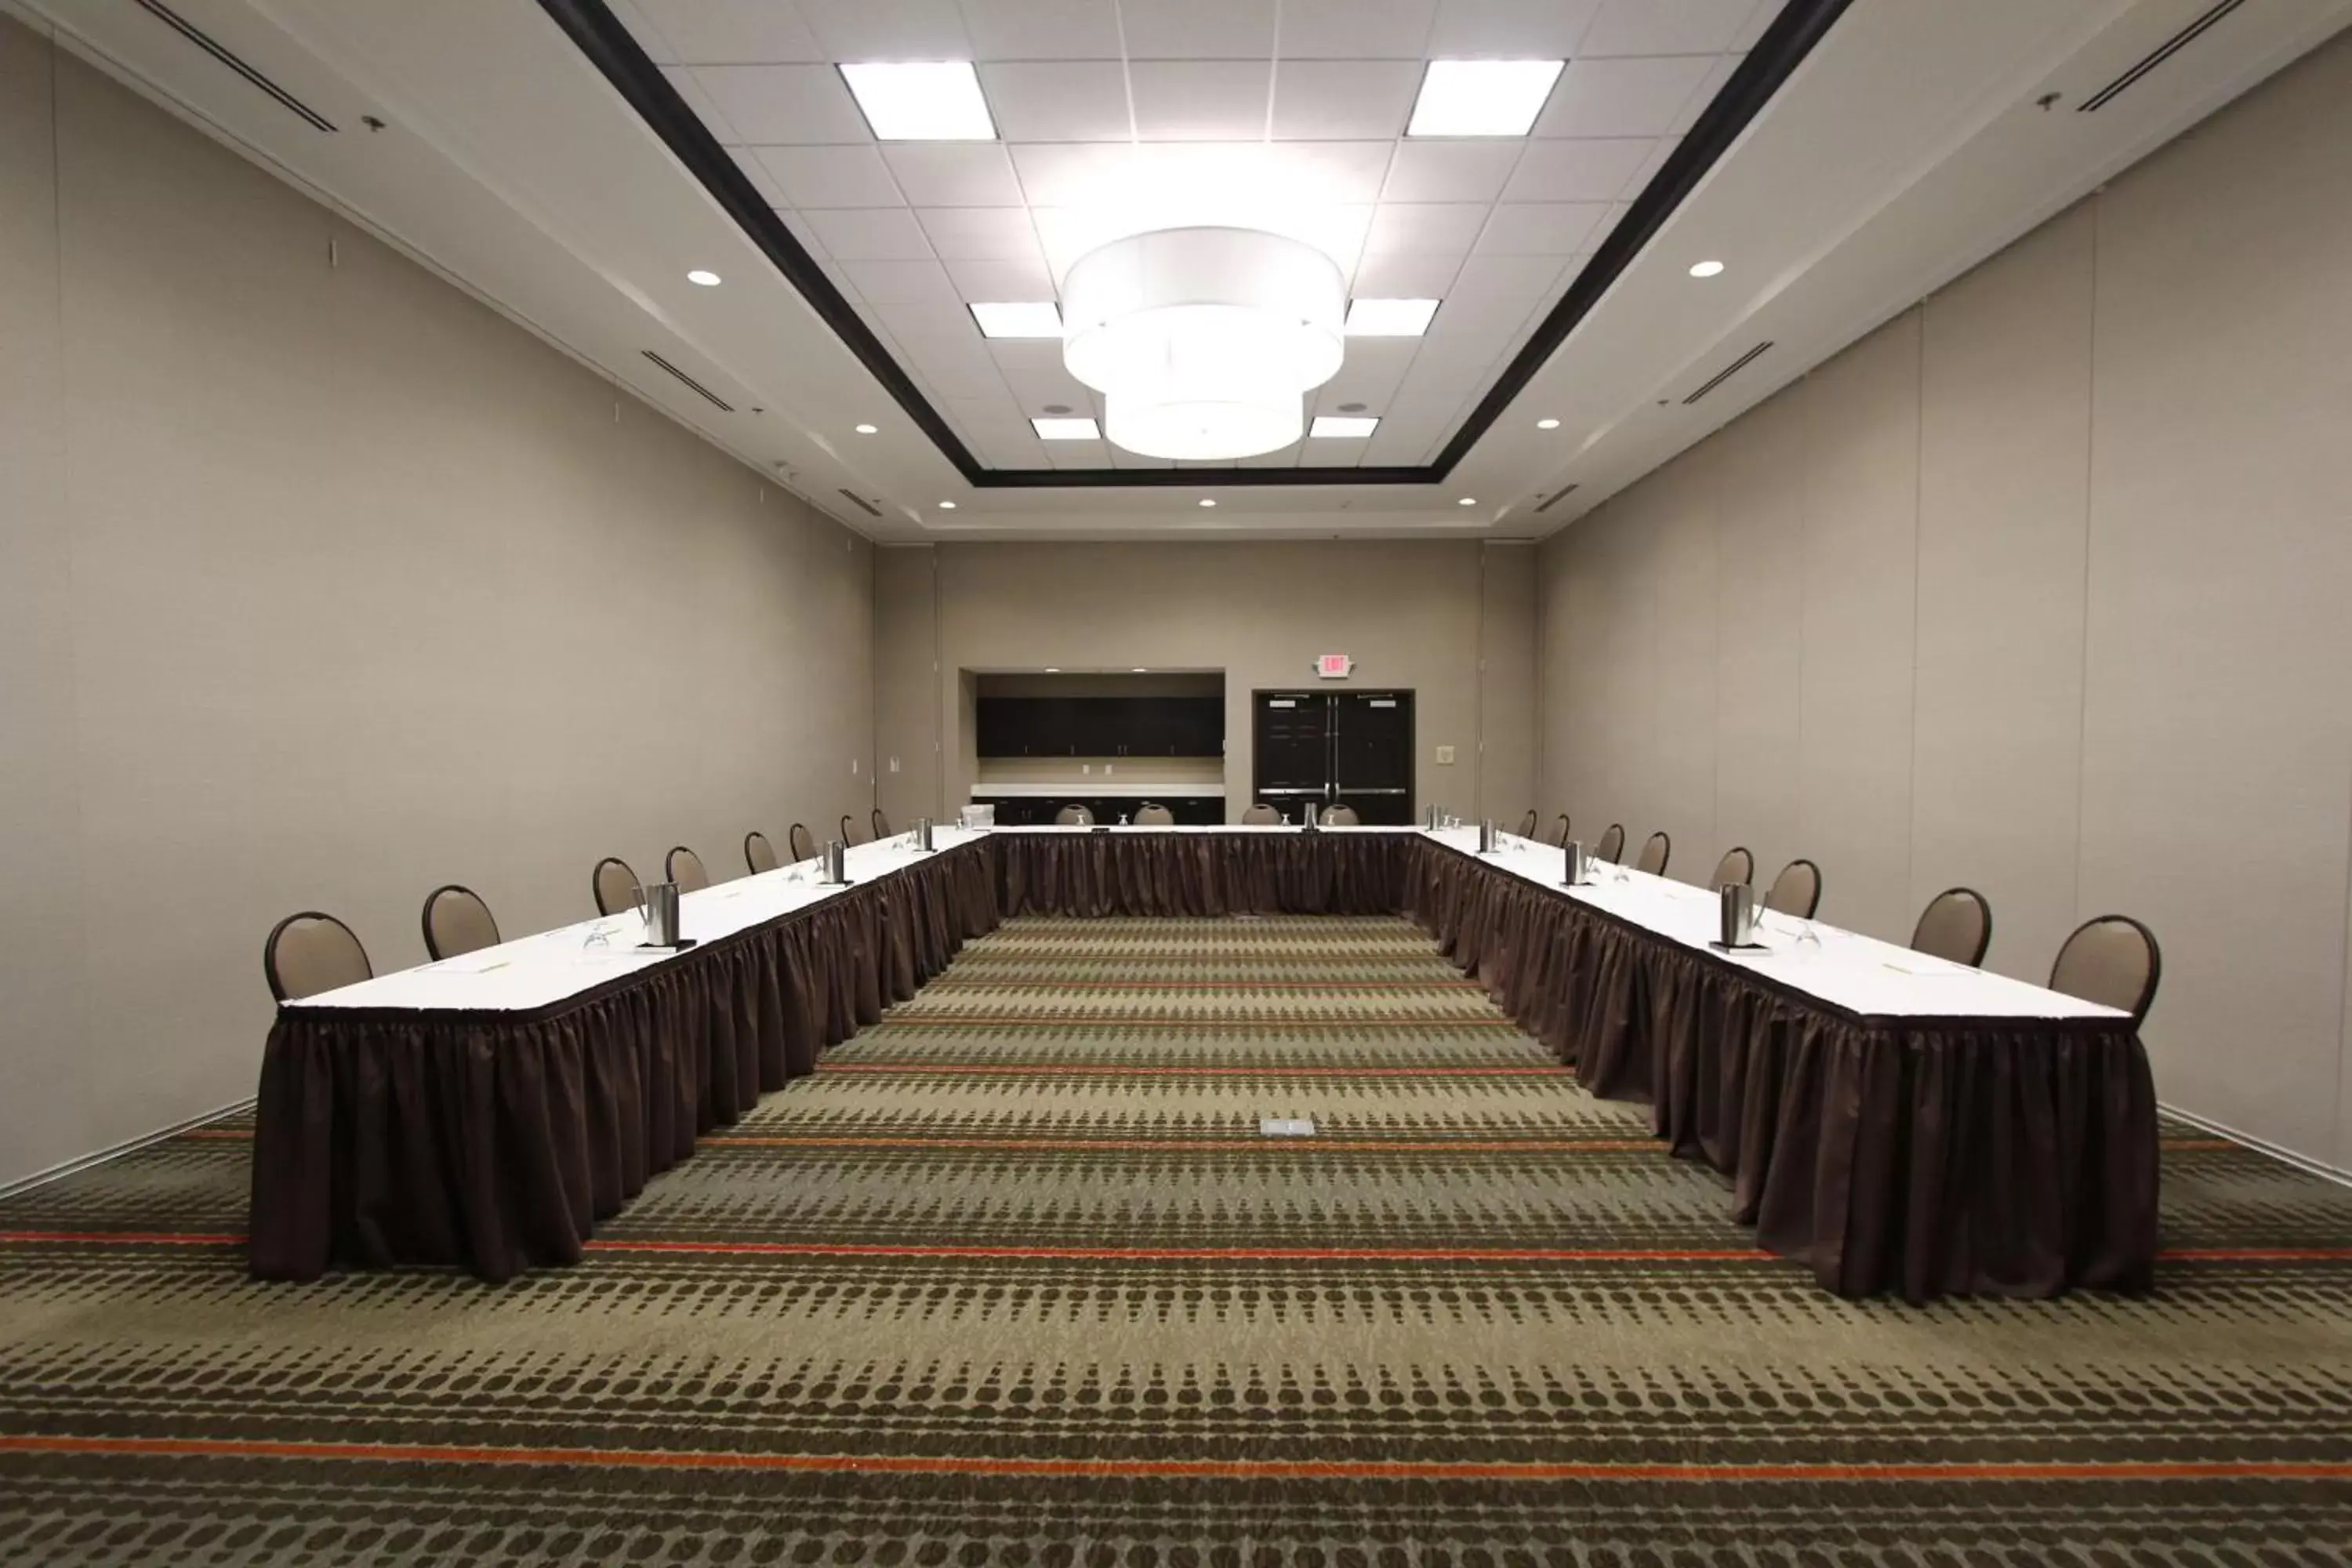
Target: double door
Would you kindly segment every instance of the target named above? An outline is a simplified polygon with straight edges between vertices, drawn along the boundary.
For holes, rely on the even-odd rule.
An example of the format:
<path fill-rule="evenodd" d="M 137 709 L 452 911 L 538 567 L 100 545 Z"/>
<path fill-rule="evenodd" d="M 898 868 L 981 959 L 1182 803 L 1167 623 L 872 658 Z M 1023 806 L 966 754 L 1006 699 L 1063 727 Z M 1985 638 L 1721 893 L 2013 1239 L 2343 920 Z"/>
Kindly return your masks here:
<path fill-rule="evenodd" d="M 1413 692 L 1339 690 L 1259 690 L 1253 695 L 1255 798 L 1278 808 L 1288 820 L 1297 820 L 1301 806 L 1351 805 L 1365 825 L 1407 826 L 1413 820 Z"/>

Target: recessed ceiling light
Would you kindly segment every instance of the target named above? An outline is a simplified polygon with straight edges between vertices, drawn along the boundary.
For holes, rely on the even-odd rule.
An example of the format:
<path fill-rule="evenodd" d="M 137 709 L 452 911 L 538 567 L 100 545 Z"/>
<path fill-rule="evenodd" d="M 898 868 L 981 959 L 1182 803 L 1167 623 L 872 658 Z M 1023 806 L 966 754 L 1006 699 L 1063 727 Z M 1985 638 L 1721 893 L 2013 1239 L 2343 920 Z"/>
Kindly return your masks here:
<path fill-rule="evenodd" d="M 1131 667 L 1131 673 L 1148 673 L 1148 667 Z"/>
<path fill-rule="evenodd" d="M 1549 430 L 1558 428 L 1561 423 L 1558 418 L 1547 418 L 1539 419 L 1537 423 L 1537 427 L 1541 430 Z"/>
<path fill-rule="evenodd" d="M 855 426 L 856 433 L 862 435 L 870 435 L 877 433 L 877 426 L 871 424 L 860 423 Z"/>
<path fill-rule="evenodd" d="M 1345 321 L 1345 333 L 1349 336 L 1417 337 L 1424 333 L 1441 301 L 1432 299 L 1377 299 L 1357 298 L 1351 301 Z"/>
<path fill-rule="evenodd" d="M 936 142 L 995 141 L 997 133 L 971 63 L 964 61 L 932 62 L 843 63 L 839 68 L 877 141 L 919 141 Z"/>
<path fill-rule="evenodd" d="M 1689 268 L 1689 275 L 1696 278 L 1712 278 L 1725 271 L 1725 265 L 1722 261 L 1715 259 L 1705 259 L 1693 264 Z"/>
<path fill-rule="evenodd" d="M 1428 66 L 1405 133 L 1410 137 L 1518 137 L 1528 133 L 1562 69 L 1561 60 L 1433 60 Z"/>
<path fill-rule="evenodd" d="M 1459 500 L 1457 504 L 1464 507 L 1471 507 L 1476 504 L 1475 497 L 1464 497 Z"/>
<path fill-rule="evenodd" d="M 952 500 L 943 500 L 938 503 L 940 510 L 957 510 L 957 503 Z"/>
<path fill-rule="evenodd" d="M 968 307 L 984 337 L 993 339 L 1060 339 L 1064 333 L 1057 305 L 1051 301 L 1034 302 L 974 302 Z"/>
<path fill-rule="evenodd" d="M 690 283 L 704 287 L 717 287 L 723 281 L 719 275 L 712 271 L 698 268 L 691 270 L 687 274 L 688 279 Z"/>
<path fill-rule="evenodd" d="M 1198 505 L 1202 508 L 1214 508 L 1219 504 L 1214 498 L 1202 498 L 1198 501 Z"/>
<path fill-rule="evenodd" d="M 1038 437 L 1045 440 L 1095 440 L 1100 438 L 1098 426 L 1091 416 L 1072 417 L 1036 417 L 1030 420 Z"/>
<path fill-rule="evenodd" d="M 1045 667 L 1044 673 L 1060 673 L 1061 671 L 1058 667 Z"/>
<path fill-rule="evenodd" d="M 1358 438 L 1370 437 L 1380 421 L 1373 416 L 1318 416 L 1314 419 L 1308 432 L 1310 438 Z"/>

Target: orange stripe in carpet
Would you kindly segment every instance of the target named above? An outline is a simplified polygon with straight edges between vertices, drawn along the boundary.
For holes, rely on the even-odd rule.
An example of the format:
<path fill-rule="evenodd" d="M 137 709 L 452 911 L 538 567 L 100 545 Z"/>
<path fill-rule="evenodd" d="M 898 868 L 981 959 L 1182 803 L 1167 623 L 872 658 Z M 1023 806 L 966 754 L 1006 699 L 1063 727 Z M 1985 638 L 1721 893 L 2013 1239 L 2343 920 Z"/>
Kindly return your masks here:
<path fill-rule="evenodd" d="M 936 1258 L 1037 1260 L 1180 1261 L 1521 1262 L 1772 1261 L 1775 1255 L 1758 1249 L 1652 1249 L 1280 1247 L 1018 1246 L 705 1241 L 623 1238 L 588 1241 L 589 1251 L 698 1253 L 804 1257 Z"/>
<path fill-rule="evenodd" d="M 1373 1151 L 1483 1152 L 1617 1151 L 1665 1152 L 1665 1142 L 1656 1139 L 1534 1140 L 1392 1140 L 1327 1138 L 1263 1138 L 1245 1135 L 1214 1139 L 1103 1139 L 778 1136 L 738 1135 L 704 1138 L 700 1147 L 858 1147 L 1094 1151 L 1257 1152 Z"/>
<path fill-rule="evenodd" d="M 2352 1480 L 2352 1464 L 2262 1460 L 2177 1461 L 1822 1463 L 1464 1462 L 1268 1460 L 1184 1460 L 793 1454 L 201 1438 L 0 1435 L 0 1454 L 294 1459 L 661 1469 L 1054 1478 L 1255 1479 L 1763 1482 L 1894 1481 Z"/>
<path fill-rule="evenodd" d="M 1110 1026 L 1236 1029 L 1241 1027 L 1337 1029 L 1480 1027 L 1517 1030 L 1518 1026 L 1508 1016 L 1469 1015 L 1390 1016 L 1369 1017 L 1314 1019 L 1221 1015 L 1136 1015 L 1114 1012 L 1037 1016 L 931 1013 L 895 1010 L 884 1016 L 883 1025 L 903 1027 L 948 1026 L 961 1028 L 1027 1027 L 1098 1027 Z"/>
<path fill-rule="evenodd" d="M 862 1061 L 824 1064 L 814 1070 L 819 1075 L 856 1072 L 942 1074 L 1013 1074 L 1088 1076 L 1303 1076 L 1335 1077 L 1566 1076 L 1570 1069 L 1557 1067 L 1371 1068 L 1350 1065 L 1322 1067 L 1279 1066 L 1261 1067 L 1163 1067 L 1076 1063 L 992 1064 L 965 1063 L 874 1062 Z"/>
<path fill-rule="evenodd" d="M 74 1244 L 218 1246 L 242 1245 L 248 1239 L 245 1235 L 193 1233 L 0 1231 L 0 1244 Z"/>

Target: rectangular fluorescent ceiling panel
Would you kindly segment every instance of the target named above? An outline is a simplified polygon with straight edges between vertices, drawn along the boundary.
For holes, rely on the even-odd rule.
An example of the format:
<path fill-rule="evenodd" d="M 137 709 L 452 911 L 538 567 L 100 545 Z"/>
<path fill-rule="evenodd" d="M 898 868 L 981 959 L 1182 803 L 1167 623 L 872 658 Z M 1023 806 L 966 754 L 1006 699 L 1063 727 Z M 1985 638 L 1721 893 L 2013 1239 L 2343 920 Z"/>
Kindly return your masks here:
<path fill-rule="evenodd" d="M 986 142 L 997 140 L 996 129 L 971 62 L 931 62 L 843 63 L 839 68 L 877 140 L 884 142 Z"/>
<path fill-rule="evenodd" d="M 1309 431 L 1309 438 L 1360 438 L 1371 436 L 1379 422 L 1377 416 L 1318 416 L 1313 419 Z"/>
<path fill-rule="evenodd" d="M 1528 134 L 1564 66 L 1561 60 L 1435 60 L 1429 63 L 1406 131 L 1407 137 L 1520 137 Z"/>
<path fill-rule="evenodd" d="M 1030 420 L 1038 437 L 1045 440 L 1096 440 L 1100 438 L 1097 422 L 1092 417 L 1037 417 Z"/>
<path fill-rule="evenodd" d="M 1357 298 L 1350 301 L 1343 328 L 1348 336 L 1417 337 L 1424 333 L 1441 301 L 1432 299 L 1377 299 Z"/>
<path fill-rule="evenodd" d="M 984 337 L 992 339 L 1061 339 L 1064 331 L 1056 304 L 1051 301 L 1038 302 L 973 302 L 968 306 Z"/>

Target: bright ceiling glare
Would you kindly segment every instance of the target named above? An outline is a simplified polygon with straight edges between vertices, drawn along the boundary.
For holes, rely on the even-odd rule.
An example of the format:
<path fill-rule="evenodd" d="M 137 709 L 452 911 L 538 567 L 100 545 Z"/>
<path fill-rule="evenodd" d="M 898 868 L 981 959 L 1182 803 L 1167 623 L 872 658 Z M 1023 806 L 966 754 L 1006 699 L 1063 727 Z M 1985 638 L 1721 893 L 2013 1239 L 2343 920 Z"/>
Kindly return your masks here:
<path fill-rule="evenodd" d="M 1077 416 L 1074 417 L 1036 417 L 1030 420 L 1038 437 L 1044 440 L 1096 440 L 1100 438 L 1099 427 L 1092 417 Z"/>
<path fill-rule="evenodd" d="M 1563 61 L 1554 60 L 1435 60 L 1429 63 L 1406 130 L 1407 137 L 1519 137 L 1528 134 L 1562 69 Z"/>
<path fill-rule="evenodd" d="M 1310 438 L 1361 438 L 1370 437 L 1380 421 L 1374 416 L 1317 416 L 1313 420 L 1309 432 Z"/>
<path fill-rule="evenodd" d="M 877 433 L 877 426 L 870 424 L 862 423 L 854 426 L 856 433 L 862 435 L 870 435 Z"/>
<path fill-rule="evenodd" d="M 1064 333 L 1058 307 L 1052 301 L 1033 302 L 973 302 L 968 307 L 984 337 L 991 339 L 1060 339 Z"/>
<path fill-rule="evenodd" d="M 1537 423 L 1537 427 L 1540 430 L 1549 430 L 1557 429 L 1561 423 L 1558 418 L 1547 418 L 1539 419 Z"/>
<path fill-rule="evenodd" d="M 719 275 L 710 270 L 697 268 L 689 271 L 686 276 L 690 283 L 703 287 L 718 287 L 722 280 Z"/>
<path fill-rule="evenodd" d="M 1725 263 L 1716 259 L 1705 259 L 1693 264 L 1688 270 L 1691 277 L 1704 279 L 1717 276 L 1725 270 Z"/>
<path fill-rule="evenodd" d="M 1359 298 L 1352 300 L 1348 310 L 1345 326 L 1346 335 L 1360 337 L 1418 337 L 1424 333 L 1441 301 L 1433 299 L 1376 299 Z"/>
<path fill-rule="evenodd" d="M 939 509 L 944 510 L 957 510 L 958 503 L 952 500 L 943 500 L 938 503 Z"/>
<path fill-rule="evenodd" d="M 838 67 L 877 140 L 886 142 L 985 142 L 997 140 L 997 132 L 971 64 L 965 61 L 845 63 Z"/>
<path fill-rule="evenodd" d="M 1219 504 L 1214 498 L 1202 498 L 1198 501 L 1198 505 L 1202 508 L 1214 508 Z"/>
<path fill-rule="evenodd" d="M 1473 507 L 1477 503 L 1475 497 L 1464 497 L 1459 500 L 1457 504 L 1464 507 Z"/>

